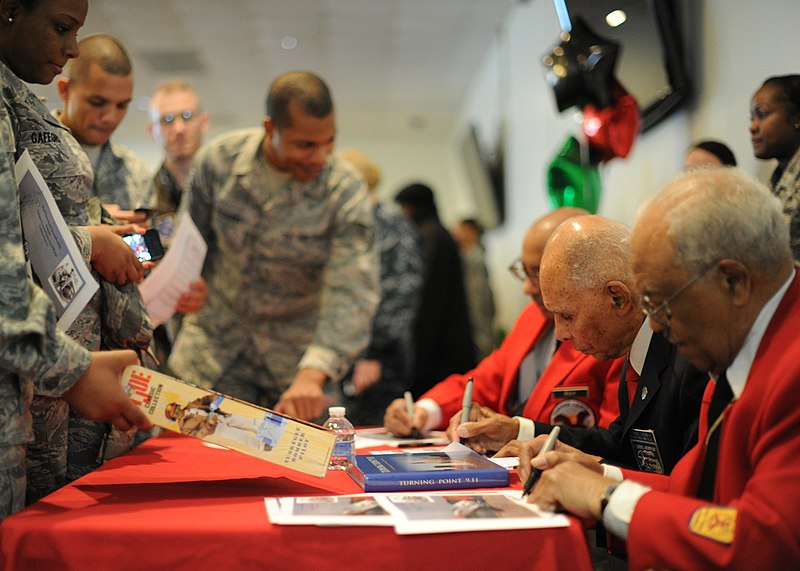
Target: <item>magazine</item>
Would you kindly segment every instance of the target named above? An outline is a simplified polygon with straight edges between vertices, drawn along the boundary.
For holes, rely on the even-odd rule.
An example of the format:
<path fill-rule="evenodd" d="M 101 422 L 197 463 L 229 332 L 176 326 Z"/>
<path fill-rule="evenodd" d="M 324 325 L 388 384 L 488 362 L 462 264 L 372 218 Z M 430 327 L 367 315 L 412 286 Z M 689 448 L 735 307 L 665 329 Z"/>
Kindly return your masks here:
<path fill-rule="evenodd" d="M 447 492 L 388 494 L 358 494 L 354 495 L 265 498 L 265 504 L 270 523 L 277 525 L 358 526 L 393 526 L 398 534 L 424 534 L 487 530 L 523 529 L 565 527 L 570 524 L 566 516 L 543 511 L 519 498 L 518 491 L 498 492 Z"/>
<path fill-rule="evenodd" d="M 389 512 L 395 516 L 395 531 L 399 534 L 420 534 L 486 530 L 521 529 L 563 527 L 570 525 L 568 519 L 563 515 L 543 511 L 534 505 L 519 499 L 519 492 L 448 493 L 436 494 L 398 494 L 375 496 L 379 503 Z"/>
<path fill-rule="evenodd" d="M 265 502 L 270 521 L 274 524 L 293 525 L 310 525 L 329 526 L 333 525 L 352 526 L 389 526 L 394 525 L 394 518 L 377 500 L 374 495 L 359 494 L 357 495 L 266 498 Z"/>
<path fill-rule="evenodd" d="M 187 435 L 321 478 L 325 476 L 336 437 L 335 433 L 312 423 L 296 419 L 210 390 L 204 389 L 141 366 L 128 366 L 123 373 L 123 384 L 134 403 L 145 412 L 152 422 L 160 427 Z"/>
<path fill-rule="evenodd" d="M 40 285 L 52 302 L 58 317 L 57 327 L 65 332 L 99 288 L 54 200 L 49 188 L 26 150 L 15 165 L 15 173 L 19 189 L 21 218 L 26 254 Z"/>
<path fill-rule="evenodd" d="M 453 443 L 441 451 L 426 451 L 384 454 L 372 454 L 356 455 L 354 463 L 349 464 L 348 472 L 365 492 L 385 492 L 415 490 L 427 490 L 470 489 L 508 486 L 509 482 L 508 470 L 470 449 L 458 443 Z"/>

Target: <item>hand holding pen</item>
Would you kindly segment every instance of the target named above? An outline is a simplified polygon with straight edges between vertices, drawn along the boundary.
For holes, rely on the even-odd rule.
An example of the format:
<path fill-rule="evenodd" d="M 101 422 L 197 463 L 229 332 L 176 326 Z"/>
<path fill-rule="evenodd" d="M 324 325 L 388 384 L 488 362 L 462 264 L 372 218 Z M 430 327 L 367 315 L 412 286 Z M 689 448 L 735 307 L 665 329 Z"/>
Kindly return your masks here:
<path fill-rule="evenodd" d="M 560 426 L 554 426 L 551 431 L 545 443 L 539 452 L 537 457 L 545 454 L 553 450 L 555 447 L 560 430 Z M 532 468 L 531 472 L 523 488 L 522 498 L 525 498 L 530 492 L 542 474 L 542 469 Z"/>

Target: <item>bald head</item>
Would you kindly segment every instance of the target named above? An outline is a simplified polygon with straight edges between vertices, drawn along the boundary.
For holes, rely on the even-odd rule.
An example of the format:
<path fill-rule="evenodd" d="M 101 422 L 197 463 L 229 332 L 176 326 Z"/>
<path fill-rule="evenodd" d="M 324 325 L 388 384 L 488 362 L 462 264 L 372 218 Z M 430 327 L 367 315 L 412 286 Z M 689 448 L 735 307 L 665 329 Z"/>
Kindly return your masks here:
<path fill-rule="evenodd" d="M 596 215 L 589 215 L 569 219 L 558 227 L 547 242 L 541 263 L 540 278 L 543 301 L 548 310 L 554 314 L 557 337 L 563 341 L 571 340 L 577 349 L 600 360 L 619 357 L 628 351 L 643 321 L 640 305 L 640 296 L 635 288 L 631 263 L 630 229 L 619 223 Z"/>
<path fill-rule="evenodd" d="M 564 271 L 563 277 L 576 289 L 595 287 L 611 280 L 618 280 L 628 284 L 633 284 L 633 273 L 631 267 L 631 230 L 622 224 L 596 215 L 588 215 L 575 218 L 559 226 L 549 239 L 543 257 L 542 266 L 558 264 Z"/>
<path fill-rule="evenodd" d="M 523 241 L 522 253 L 519 260 L 527 277 L 524 281 L 523 286 L 524 293 L 532 298 L 544 313 L 548 314 L 542 300 L 539 282 L 539 270 L 546 242 L 550 236 L 561 223 L 570 218 L 588 214 L 585 210 L 573 207 L 563 207 L 551 211 L 534 221 L 527 232 Z"/>
<path fill-rule="evenodd" d="M 587 215 L 587 211 L 579 208 L 571 207 L 562 207 L 549 212 L 535 221 L 530 227 L 526 234 L 523 244 L 523 251 L 538 252 L 538 257 L 541 258 L 546 242 L 559 225 L 563 222 L 573 217 Z"/>

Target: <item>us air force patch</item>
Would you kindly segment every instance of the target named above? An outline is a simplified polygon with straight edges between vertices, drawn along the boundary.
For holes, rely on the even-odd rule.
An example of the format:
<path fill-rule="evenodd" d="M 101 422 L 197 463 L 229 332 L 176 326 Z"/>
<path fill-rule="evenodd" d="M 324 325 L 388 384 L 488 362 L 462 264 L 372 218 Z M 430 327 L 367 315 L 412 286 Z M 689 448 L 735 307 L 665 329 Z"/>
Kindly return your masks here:
<path fill-rule="evenodd" d="M 693 514 L 689 523 L 689 530 L 694 533 L 701 536 L 723 544 L 731 544 L 734 539 L 737 510 L 734 508 L 718 507 L 703 507 L 697 509 Z"/>

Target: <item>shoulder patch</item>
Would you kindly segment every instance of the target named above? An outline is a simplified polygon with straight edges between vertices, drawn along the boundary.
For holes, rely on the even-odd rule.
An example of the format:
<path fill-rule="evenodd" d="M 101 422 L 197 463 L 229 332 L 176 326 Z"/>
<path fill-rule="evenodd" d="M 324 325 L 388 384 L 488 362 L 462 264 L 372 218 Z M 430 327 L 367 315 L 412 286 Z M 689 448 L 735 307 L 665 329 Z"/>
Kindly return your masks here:
<path fill-rule="evenodd" d="M 703 507 L 697 509 L 693 514 L 689 522 L 689 530 L 694 533 L 701 536 L 723 544 L 731 544 L 734 540 L 737 511 L 735 508 L 720 507 Z"/>

